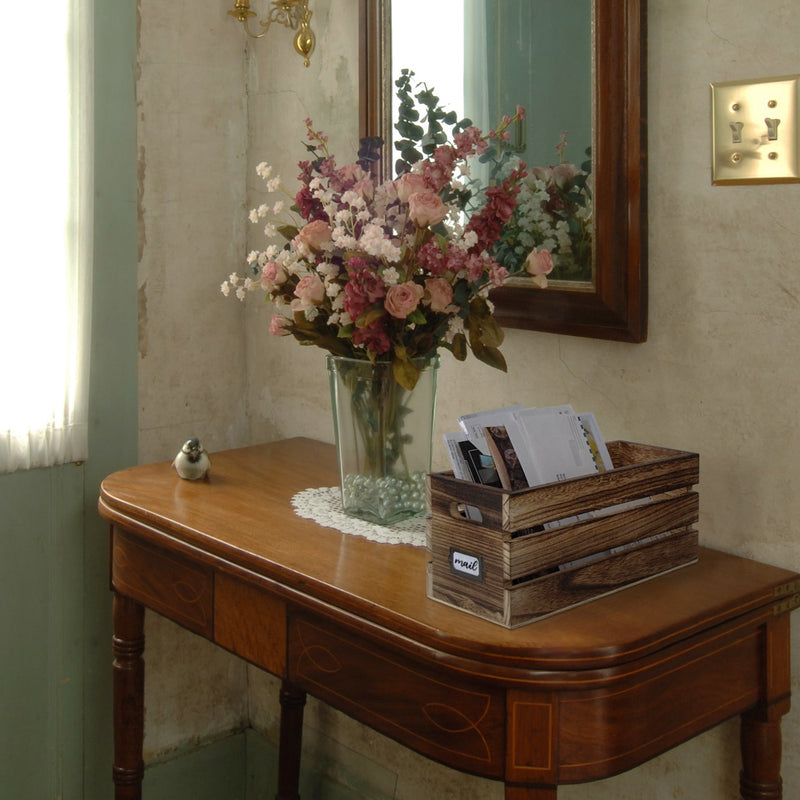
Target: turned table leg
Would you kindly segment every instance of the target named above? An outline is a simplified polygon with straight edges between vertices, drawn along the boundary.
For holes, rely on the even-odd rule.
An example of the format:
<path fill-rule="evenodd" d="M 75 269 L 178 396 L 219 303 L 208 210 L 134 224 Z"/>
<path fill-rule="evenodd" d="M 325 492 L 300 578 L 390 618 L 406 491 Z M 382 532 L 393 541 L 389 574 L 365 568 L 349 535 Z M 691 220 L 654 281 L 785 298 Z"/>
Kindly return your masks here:
<path fill-rule="evenodd" d="M 743 800 L 782 800 L 781 760 L 782 754 L 781 717 L 780 713 L 770 714 L 770 710 L 754 709 L 741 715 L 741 746 L 743 767 L 740 777 L 740 791 Z"/>
<path fill-rule="evenodd" d="M 141 788 L 144 771 L 142 752 L 144 727 L 144 663 L 142 656 L 144 649 L 144 608 L 134 601 L 115 593 L 113 603 L 113 680 L 114 756 L 113 777 L 115 785 L 115 800 L 140 800 L 142 792 Z"/>
<path fill-rule="evenodd" d="M 284 681 L 280 693 L 281 718 L 280 727 L 278 780 L 278 793 L 275 800 L 299 800 L 299 779 L 302 744 L 302 731 L 304 707 L 306 702 L 306 693 Z"/>

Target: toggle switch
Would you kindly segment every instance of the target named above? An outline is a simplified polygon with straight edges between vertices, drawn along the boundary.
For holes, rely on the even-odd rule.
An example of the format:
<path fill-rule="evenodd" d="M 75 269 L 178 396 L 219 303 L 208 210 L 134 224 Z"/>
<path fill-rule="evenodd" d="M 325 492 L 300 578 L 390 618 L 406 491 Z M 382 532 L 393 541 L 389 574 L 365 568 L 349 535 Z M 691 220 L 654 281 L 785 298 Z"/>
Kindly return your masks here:
<path fill-rule="evenodd" d="M 800 182 L 799 144 L 800 74 L 782 77 L 748 81 L 711 83 L 712 109 L 712 183 L 717 184 L 771 183 Z"/>

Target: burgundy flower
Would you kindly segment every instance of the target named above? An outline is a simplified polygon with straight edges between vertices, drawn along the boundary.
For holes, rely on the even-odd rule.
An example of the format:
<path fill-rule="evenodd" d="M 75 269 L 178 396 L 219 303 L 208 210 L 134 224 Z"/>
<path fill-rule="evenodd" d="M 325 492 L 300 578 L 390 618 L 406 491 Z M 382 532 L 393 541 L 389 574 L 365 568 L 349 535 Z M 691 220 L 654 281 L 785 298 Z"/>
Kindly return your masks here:
<path fill-rule="evenodd" d="M 368 350 L 377 356 L 383 355 L 391 349 L 391 342 L 386 332 L 383 319 L 379 319 L 374 321 L 368 326 L 361 328 L 356 328 L 353 334 L 353 342 L 357 345 L 364 345 Z"/>
<path fill-rule="evenodd" d="M 350 259 L 347 269 L 349 279 L 344 288 L 345 295 L 344 308 L 353 320 L 357 319 L 366 309 L 384 297 L 386 289 L 382 278 L 370 269 L 363 259 L 355 257 Z"/>

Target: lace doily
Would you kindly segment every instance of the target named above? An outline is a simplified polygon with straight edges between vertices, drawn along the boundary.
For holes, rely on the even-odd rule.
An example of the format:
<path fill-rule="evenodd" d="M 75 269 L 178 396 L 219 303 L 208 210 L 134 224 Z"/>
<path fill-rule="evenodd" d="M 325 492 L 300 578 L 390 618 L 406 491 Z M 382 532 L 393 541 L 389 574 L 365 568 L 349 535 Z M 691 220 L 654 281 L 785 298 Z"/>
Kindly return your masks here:
<path fill-rule="evenodd" d="M 394 544 L 408 544 L 420 547 L 426 547 L 426 523 L 424 518 L 419 517 L 401 521 L 389 527 L 351 517 L 345 514 L 342 507 L 340 487 L 324 487 L 307 489 L 295 495 L 291 501 L 297 515 L 303 518 L 312 519 L 320 525 L 333 528 L 347 534 L 361 536 L 375 542 Z"/>

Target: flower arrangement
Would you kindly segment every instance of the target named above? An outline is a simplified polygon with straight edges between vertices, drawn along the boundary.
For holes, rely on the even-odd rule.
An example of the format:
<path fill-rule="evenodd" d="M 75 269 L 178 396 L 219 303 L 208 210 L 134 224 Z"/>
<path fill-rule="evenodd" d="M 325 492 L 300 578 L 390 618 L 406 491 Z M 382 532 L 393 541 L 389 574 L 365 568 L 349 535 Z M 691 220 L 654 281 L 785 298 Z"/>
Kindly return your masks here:
<path fill-rule="evenodd" d="M 511 271 L 516 270 L 534 248 L 552 254 L 554 265 L 551 280 L 591 281 L 593 268 L 592 231 L 592 178 L 591 149 L 587 150 L 587 159 L 579 166 L 564 159 L 568 135 L 564 132 L 555 148 L 558 154 L 558 163 L 545 167 L 529 167 L 526 176 L 520 183 L 516 206 L 492 252 L 493 256 Z M 497 170 L 502 176 L 517 167 L 518 159 L 511 158 Z"/>
<path fill-rule="evenodd" d="M 493 184 L 477 192 L 470 178 L 470 159 L 492 155 L 505 163 L 501 150 L 511 124 L 525 116 L 521 106 L 487 134 L 439 106 L 437 97 L 425 86 L 413 97 L 427 109 L 422 116 L 413 104 L 411 74 L 406 70 L 397 82 L 401 104 L 398 179 L 378 182 L 370 170 L 379 157 L 380 139 L 362 140 L 358 160 L 338 167 L 325 135 L 306 120 L 308 160 L 300 162 L 299 190 L 292 196 L 265 161 L 256 167 L 269 192 L 283 192 L 294 201 L 290 210 L 283 198 L 251 210 L 250 221 L 263 224 L 266 237 L 283 237 L 287 244 L 272 243 L 247 255 L 248 275 L 233 274 L 220 286 L 223 293 L 243 298 L 251 291 L 262 290 L 277 309 L 270 325 L 271 334 L 294 337 L 302 344 L 319 346 L 334 355 L 391 364 L 395 381 L 405 389 L 412 390 L 420 374 L 419 360 L 433 357 L 440 347 L 451 351 L 456 359 L 465 360 L 468 348 L 479 360 L 504 371 L 507 365 L 499 349 L 504 335 L 495 318 L 488 292 L 506 282 L 511 272 L 491 254 L 514 212 L 526 172 L 525 164 L 517 161 Z M 552 264 L 548 251 L 533 250 L 520 266 L 544 285 Z M 283 221 L 288 209 L 296 215 L 292 222 Z"/>

